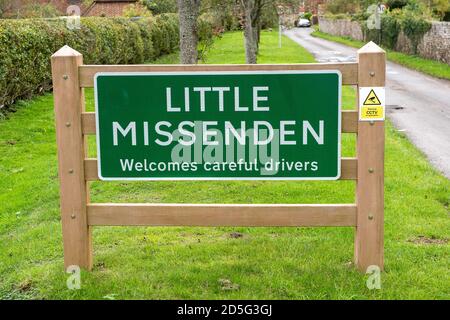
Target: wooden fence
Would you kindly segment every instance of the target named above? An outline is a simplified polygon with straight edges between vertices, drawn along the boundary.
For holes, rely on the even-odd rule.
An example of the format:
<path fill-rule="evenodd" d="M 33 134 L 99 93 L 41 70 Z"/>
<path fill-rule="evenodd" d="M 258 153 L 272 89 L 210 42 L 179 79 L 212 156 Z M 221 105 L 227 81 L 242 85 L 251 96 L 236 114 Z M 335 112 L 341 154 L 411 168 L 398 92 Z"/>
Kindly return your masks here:
<path fill-rule="evenodd" d="M 96 159 L 87 158 L 87 136 L 96 134 L 95 113 L 85 111 L 84 88 L 93 87 L 95 74 L 99 72 L 241 71 L 272 70 L 339 70 L 342 74 L 342 84 L 366 87 L 385 87 L 385 52 L 373 43 L 369 43 L 358 51 L 357 63 L 254 65 L 83 65 L 83 56 L 69 47 L 63 47 L 52 56 L 52 67 L 60 184 L 61 210 L 65 266 L 77 265 L 90 271 L 93 261 L 91 231 L 93 226 L 117 225 L 152 226 L 344 226 L 355 228 L 355 263 L 358 269 L 364 272 L 370 264 L 383 268 L 384 165 L 384 121 L 358 121 L 358 111 L 342 111 L 342 133 L 356 133 L 357 158 L 341 158 L 341 179 L 356 181 L 356 203 L 348 204 L 139 204 L 91 203 L 89 197 L 89 181 L 98 180 Z"/>

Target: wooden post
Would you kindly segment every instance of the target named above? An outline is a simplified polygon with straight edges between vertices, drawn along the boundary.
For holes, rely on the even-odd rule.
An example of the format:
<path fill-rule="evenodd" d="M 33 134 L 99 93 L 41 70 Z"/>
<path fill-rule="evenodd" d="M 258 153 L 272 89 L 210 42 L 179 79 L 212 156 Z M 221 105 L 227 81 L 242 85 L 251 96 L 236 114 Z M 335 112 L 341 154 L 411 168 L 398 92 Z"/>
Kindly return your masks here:
<path fill-rule="evenodd" d="M 68 46 L 64 46 L 51 57 L 54 97 L 54 103 L 56 123 L 56 133 L 59 165 L 61 217 L 64 248 L 64 262 L 66 268 L 71 265 L 76 265 L 82 268 L 90 270 L 92 266 L 92 253 L 91 232 L 87 220 L 87 212 L 88 192 L 84 174 L 84 160 L 86 151 L 81 124 L 81 113 L 85 110 L 83 90 L 79 84 L 79 78 L 78 67 L 84 63 L 82 55 Z"/>
<path fill-rule="evenodd" d="M 383 239 L 384 235 L 383 227 L 384 213 L 384 121 L 369 122 L 365 121 L 358 121 L 357 146 L 357 155 L 358 161 L 356 194 L 357 214 L 357 223 L 355 241 L 355 264 L 360 271 L 365 272 L 369 266 L 374 265 L 382 269 L 384 264 L 383 249 L 384 243 Z M 358 50 L 358 85 L 362 87 L 385 87 L 385 73 L 386 65 L 385 51 L 372 42 Z"/>

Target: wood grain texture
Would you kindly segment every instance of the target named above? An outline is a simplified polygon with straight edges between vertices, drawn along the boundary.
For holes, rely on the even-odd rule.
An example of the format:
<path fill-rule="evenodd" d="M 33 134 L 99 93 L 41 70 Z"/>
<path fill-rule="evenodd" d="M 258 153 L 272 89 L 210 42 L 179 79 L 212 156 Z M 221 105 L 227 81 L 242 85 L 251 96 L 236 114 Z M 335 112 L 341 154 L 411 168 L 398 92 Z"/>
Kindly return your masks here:
<path fill-rule="evenodd" d="M 355 261 L 357 268 L 364 273 L 370 265 L 375 265 L 383 269 L 384 263 L 384 233 L 383 229 L 384 219 L 384 152 L 385 134 L 384 121 L 369 122 L 365 121 L 358 121 L 357 147 L 358 167 L 356 195 L 358 212 L 355 240 Z M 359 86 L 366 87 L 385 87 L 386 56 L 384 51 L 372 42 L 358 50 L 359 73 L 358 71 Z"/>
<path fill-rule="evenodd" d="M 253 226 L 257 227 L 268 226 L 356 226 L 356 204 L 318 205 L 276 204 L 114 204 L 108 203 L 106 204 L 88 204 L 88 225 L 127 226 L 234 226 Z"/>
<path fill-rule="evenodd" d="M 84 65 L 79 67 L 79 72 L 80 76 L 79 83 L 80 87 L 94 87 L 94 75 L 99 72 L 177 72 L 208 71 L 274 71 L 297 70 L 339 70 L 342 75 L 342 85 L 356 85 L 358 82 L 358 71 L 357 63 L 350 62 L 348 63 L 317 63 L 295 64 L 252 64 L 214 65 L 210 64 L 188 65 Z"/>
<path fill-rule="evenodd" d="M 88 190 L 84 175 L 85 171 L 84 167 L 85 149 L 84 138 L 82 133 L 81 114 L 84 110 L 84 99 L 83 90 L 79 87 L 78 68 L 83 62 L 82 55 L 69 47 L 65 46 L 53 55 L 51 59 L 52 65 L 55 116 L 56 120 L 56 134 L 58 149 L 58 153 L 60 188 L 61 217 L 64 248 L 64 261 L 66 268 L 72 264 L 89 270 L 92 266 L 92 253 L 91 232 L 87 222 L 86 206 L 88 199 Z"/>
<path fill-rule="evenodd" d="M 215 71 L 338 70 L 342 73 L 343 85 L 376 86 L 385 86 L 385 52 L 373 43 L 369 43 L 358 51 L 358 63 L 264 65 L 131 65 L 102 66 L 82 65 L 82 55 L 66 46 L 52 56 L 52 70 L 54 90 L 59 169 L 61 188 L 61 212 L 63 233 L 65 266 L 76 265 L 89 270 L 92 266 L 91 226 L 111 225 L 160 226 L 355 226 L 355 264 L 364 273 L 368 266 L 376 265 L 383 269 L 384 171 L 384 122 L 358 122 L 358 111 L 348 110 L 342 111 L 342 133 L 357 133 L 357 158 L 341 158 L 341 179 L 357 180 L 356 195 L 356 204 L 133 204 L 89 203 L 88 181 L 98 180 L 96 159 L 87 158 L 85 135 L 96 134 L 95 114 L 84 111 L 83 87 L 93 87 L 95 74 L 99 72 L 150 72 Z"/>
<path fill-rule="evenodd" d="M 358 111 L 356 110 L 344 110 L 340 113 L 342 114 L 341 123 L 341 131 L 344 133 L 357 133 L 358 129 Z"/>
<path fill-rule="evenodd" d="M 357 158 L 341 158 L 341 175 L 340 180 L 355 180 L 357 177 Z M 98 163 L 96 158 L 86 158 L 84 166 L 85 168 L 85 177 L 86 181 L 95 181 L 99 180 L 98 173 Z M 177 179 L 172 179 L 175 180 Z"/>

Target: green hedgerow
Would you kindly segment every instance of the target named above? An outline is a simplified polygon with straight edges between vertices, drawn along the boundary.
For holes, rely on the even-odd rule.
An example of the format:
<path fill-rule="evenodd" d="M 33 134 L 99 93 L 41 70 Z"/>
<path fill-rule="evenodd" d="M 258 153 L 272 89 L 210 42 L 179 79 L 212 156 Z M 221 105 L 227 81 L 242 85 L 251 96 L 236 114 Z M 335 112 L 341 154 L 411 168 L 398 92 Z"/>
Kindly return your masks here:
<path fill-rule="evenodd" d="M 27 98 L 35 94 L 51 89 L 51 72 L 50 59 L 51 55 L 64 45 L 68 45 L 83 54 L 85 64 L 137 64 L 151 61 L 163 54 L 173 53 L 177 48 L 179 40 L 178 19 L 177 14 L 165 14 L 160 16 L 144 18 L 136 20 L 124 18 L 102 18 L 96 17 L 82 18 L 79 28 L 69 28 L 66 19 L 16 19 L 0 20 L 0 85 L 0 107 L 9 105 L 20 98 Z"/>
<path fill-rule="evenodd" d="M 177 14 L 168 13 L 160 15 L 136 19 L 90 17 L 81 19 L 79 27 L 69 29 L 67 20 L 58 18 L 54 19 L 18 19 L 0 20 L 0 86 L 0 108 L 10 105 L 20 98 L 29 98 L 34 94 L 46 91 L 51 89 L 51 70 L 50 59 L 51 55 L 64 45 L 68 45 L 83 54 L 84 64 L 138 64 L 152 61 L 162 55 L 172 53 L 178 49 L 179 41 L 179 23 Z M 207 19 L 199 19 L 200 40 L 207 42 L 214 35 L 212 22 Z"/>

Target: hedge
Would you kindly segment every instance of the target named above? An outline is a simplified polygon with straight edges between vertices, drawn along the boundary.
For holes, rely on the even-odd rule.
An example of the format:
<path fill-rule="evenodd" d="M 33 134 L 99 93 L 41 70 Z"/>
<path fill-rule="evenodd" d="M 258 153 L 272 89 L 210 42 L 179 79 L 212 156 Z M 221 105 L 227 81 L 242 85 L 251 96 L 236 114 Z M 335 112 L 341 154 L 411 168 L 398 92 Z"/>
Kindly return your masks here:
<path fill-rule="evenodd" d="M 381 41 L 381 45 L 389 49 L 395 50 L 400 31 L 403 31 L 411 42 L 412 46 L 413 54 L 416 54 L 417 46 L 424 35 L 431 27 L 431 23 L 419 15 L 410 11 L 395 10 L 390 12 L 386 12 L 381 15 L 381 28 L 369 30 L 367 27 L 366 21 L 360 21 L 364 36 L 365 41 L 373 41 L 377 43 Z"/>
<path fill-rule="evenodd" d="M 132 64 L 149 62 L 161 55 L 173 52 L 177 49 L 179 41 L 178 18 L 176 14 L 166 14 L 158 16 L 133 20 L 122 18 L 107 18 L 93 17 L 81 19 L 80 28 L 71 30 L 67 26 L 66 20 L 60 19 L 45 20 L 37 19 L 0 20 L 0 107 L 9 105 L 19 98 L 27 98 L 37 93 L 51 89 L 51 83 L 50 58 L 53 53 L 66 44 L 83 54 L 85 64 Z"/>

